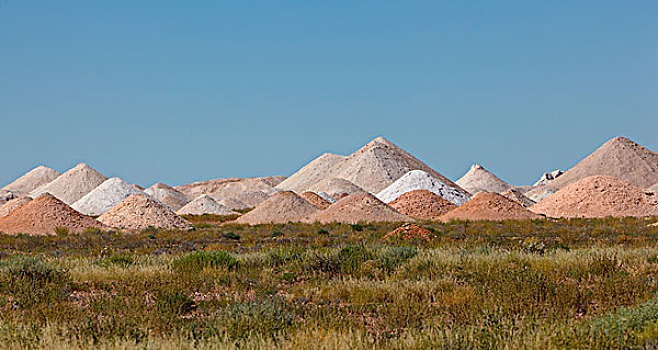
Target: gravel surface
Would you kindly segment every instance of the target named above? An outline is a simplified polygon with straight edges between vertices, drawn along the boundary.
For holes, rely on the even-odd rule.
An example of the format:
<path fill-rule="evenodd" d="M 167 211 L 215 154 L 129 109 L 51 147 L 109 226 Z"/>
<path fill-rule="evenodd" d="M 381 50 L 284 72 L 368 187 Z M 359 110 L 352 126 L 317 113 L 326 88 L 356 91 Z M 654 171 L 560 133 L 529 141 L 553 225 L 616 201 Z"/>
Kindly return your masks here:
<path fill-rule="evenodd" d="M 542 217 L 530 211 L 516 202 L 496 193 L 486 192 L 480 192 L 473 196 L 473 198 L 464 204 L 441 216 L 440 220 L 445 222 L 453 220 L 465 220 L 469 221 L 486 220 L 494 221 L 509 220 L 538 219 Z"/>
<path fill-rule="evenodd" d="M 15 234 L 22 233 L 34 235 L 42 235 L 55 234 L 55 228 L 66 228 L 71 232 L 82 232 L 89 228 L 108 229 L 99 222 L 74 210 L 70 207 L 50 194 L 46 193 L 26 203 L 0 219 L 0 231 L 10 234 Z"/>
<path fill-rule="evenodd" d="M 436 220 L 442 215 L 457 207 L 456 205 L 436 194 L 427 190 L 414 190 L 416 191 L 407 192 L 388 204 L 390 206 L 400 213 L 419 220 Z"/>
<path fill-rule="evenodd" d="M 533 212 L 545 214 L 550 217 L 600 217 L 613 216 L 617 217 L 658 215 L 658 195 L 649 195 L 648 192 L 628 182 L 610 176 L 598 175 L 589 177 L 568 185 L 530 208 Z"/>
<path fill-rule="evenodd" d="M 130 196 L 120 203 L 99 217 L 98 220 L 104 224 L 111 227 L 135 231 L 142 230 L 148 227 L 162 228 L 166 229 L 181 228 L 191 228 L 191 224 L 176 214 L 168 207 L 145 194 L 135 194 Z"/>

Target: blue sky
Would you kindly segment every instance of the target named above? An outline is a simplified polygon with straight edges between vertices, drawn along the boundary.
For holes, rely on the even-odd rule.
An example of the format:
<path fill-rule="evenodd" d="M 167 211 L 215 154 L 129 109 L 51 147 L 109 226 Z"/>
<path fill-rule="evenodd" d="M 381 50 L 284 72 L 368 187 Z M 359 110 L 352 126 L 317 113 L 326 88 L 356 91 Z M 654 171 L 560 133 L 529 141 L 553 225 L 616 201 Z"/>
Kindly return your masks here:
<path fill-rule="evenodd" d="M 470 164 L 478 161 L 511 184 L 533 183 L 542 172 L 571 166 L 616 134 L 625 136 L 658 151 L 658 1 L 323 1 L 56 1 L 0 0 L 0 163 L 0 185 L 8 182 L 40 163 L 63 171 L 83 160 L 106 174 L 144 185 L 159 181 L 176 184 L 204 179 L 235 176 L 288 175 L 323 152 L 350 153 L 377 135 L 386 137 L 454 180 L 466 172 Z"/>

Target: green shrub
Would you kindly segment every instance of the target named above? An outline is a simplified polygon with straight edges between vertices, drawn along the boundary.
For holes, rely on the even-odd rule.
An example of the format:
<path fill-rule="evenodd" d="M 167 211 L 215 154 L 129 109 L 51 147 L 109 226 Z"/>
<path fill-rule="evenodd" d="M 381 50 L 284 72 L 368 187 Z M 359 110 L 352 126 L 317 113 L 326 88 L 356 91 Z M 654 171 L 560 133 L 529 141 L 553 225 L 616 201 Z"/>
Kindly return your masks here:
<path fill-rule="evenodd" d="M 180 292 L 176 291 L 174 292 L 164 293 L 159 299 L 157 303 L 157 308 L 163 315 L 172 317 L 176 317 L 182 315 L 187 314 L 191 312 L 195 309 L 195 304 L 193 300 L 187 295 Z"/>
<path fill-rule="evenodd" d="M 3 283 L 0 283 L 0 290 L 13 296 L 17 304 L 21 307 L 26 308 L 36 304 L 46 304 L 51 303 L 65 299 L 68 293 L 70 278 L 68 272 L 64 270 L 54 266 L 40 258 L 24 256 L 17 256 L 1 262 L 2 278 Z"/>
<path fill-rule="evenodd" d="M 113 265 L 120 266 L 124 268 L 135 265 L 136 263 L 135 257 L 133 255 L 126 253 L 122 253 L 118 254 L 115 254 L 111 256 L 104 259 L 100 264 L 104 266 L 109 266 Z"/>
<path fill-rule="evenodd" d="M 374 256 L 364 245 L 360 244 L 361 245 L 356 245 L 348 246 L 342 249 L 341 250 L 338 255 L 340 272 L 350 274 L 352 274 L 358 271 L 363 263 L 374 258 Z"/>
<path fill-rule="evenodd" d="M 350 225 L 352 229 L 353 230 L 359 232 L 361 232 L 363 229 L 364 228 L 363 225 L 357 224 L 352 224 Z"/>
<path fill-rule="evenodd" d="M 197 223 L 192 226 L 196 229 L 204 229 L 213 227 L 213 225 L 208 223 Z"/>
<path fill-rule="evenodd" d="M 58 236 L 64 236 L 69 234 L 69 228 L 67 227 L 55 227 L 55 234 Z"/>
<path fill-rule="evenodd" d="M 330 232 L 325 229 L 322 228 L 320 229 L 316 232 L 320 235 L 328 235 L 329 233 Z"/>
<path fill-rule="evenodd" d="M 233 240 L 240 240 L 241 238 L 241 236 L 233 232 L 227 232 L 222 234 L 222 237 Z"/>
<path fill-rule="evenodd" d="M 148 226 L 148 227 L 144 229 L 139 233 L 144 234 L 151 234 L 158 233 L 158 229 L 157 228 L 152 226 Z"/>
<path fill-rule="evenodd" d="M 238 266 L 239 263 L 237 259 L 227 252 L 222 250 L 209 252 L 199 251 L 189 253 L 172 261 L 172 269 L 177 272 L 182 272 L 193 273 L 202 271 L 205 269 L 213 269 L 231 271 L 235 270 Z"/>
<path fill-rule="evenodd" d="M 273 231 L 270 236 L 271 238 L 275 238 L 278 237 L 283 236 L 283 232 L 276 230 L 277 231 Z"/>
<path fill-rule="evenodd" d="M 391 272 L 404 263 L 418 254 L 417 248 L 409 247 L 388 247 L 381 253 L 377 260 L 379 267 L 387 272 Z"/>

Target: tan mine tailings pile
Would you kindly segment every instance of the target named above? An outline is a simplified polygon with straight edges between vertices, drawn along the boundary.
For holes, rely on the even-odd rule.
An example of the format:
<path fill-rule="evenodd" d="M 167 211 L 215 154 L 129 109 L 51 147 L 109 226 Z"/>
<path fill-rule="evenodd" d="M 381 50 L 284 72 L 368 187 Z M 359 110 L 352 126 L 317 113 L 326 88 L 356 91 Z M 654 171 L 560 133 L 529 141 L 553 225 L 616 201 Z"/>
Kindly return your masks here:
<path fill-rule="evenodd" d="M 512 220 L 537 219 L 542 217 L 524 208 L 519 204 L 497 193 L 484 192 L 480 192 L 469 201 L 444 215 L 440 219 L 441 221 L 462 220 L 472 221 L 485 220 L 493 221 Z"/>
<path fill-rule="evenodd" d="M 647 191 L 655 193 L 658 193 L 658 183 L 655 184 L 647 189 Z"/>
<path fill-rule="evenodd" d="M 55 234 L 55 228 L 66 228 L 71 232 L 82 232 L 89 228 L 108 229 L 99 222 L 74 210 L 64 203 L 53 196 L 46 193 L 31 201 L 21 206 L 6 216 L 0 218 L 0 231 L 11 234 L 26 233 L 24 234 L 40 235 Z"/>
<path fill-rule="evenodd" d="M 293 190 L 298 192 L 309 191 L 317 192 L 322 191 L 333 194 L 325 189 L 311 188 L 322 179 L 339 178 L 347 180 L 371 193 L 378 193 L 411 170 L 422 170 L 428 172 L 434 177 L 449 185 L 461 189 L 451 181 L 410 154 L 382 137 L 378 137 L 347 157 L 326 154 L 312 162 L 290 177 L 288 181 L 283 182 L 276 187 L 282 190 Z"/>
<path fill-rule="evenodd" d="M 315 206 L 319 209 L 323 210 L 330 206 L 331 204 L 330 202 L 319 195 L 313 192 L 305 192 L 301 194 L 300 195 L 300 196 Z"/>
<path fill-rule="evenodd" d="M 95 216 L 101 215 L 133 194 L 142 194 L 144 193 L 135 186 L 115 177 L 107 180 L 73 204 L 72 208 L 86 215 Z"/>
<path fill-rule="evenodd" d="M 0 190 L 0 206 L 11 200 L 16 198 L 17 196 L 12 192 L 7 190 L 1 189 Z"/>
<path fill-rule="evenodd" d="M 110 210 L 99 217 L 98 220 L 107 226 L 130 230 L 141 230 L 150 227 L 169 229 L 182 228 L 190 228 L 191 224 L 176 214 L 164 205 L 144 194 L 135 194 L 130 196 Z"/>
<path fill-rule="evenodd" d="M 180 186 L 176 186 L 175 189 L 183 193 L 190 198 L 196 198 L 203 194 L 207 194 L 217 200 L 231 198 L 235 198 L 241 194 L 251 192 L 263 192 L 267 194 L 274 192 L 274 186 L 286 178 L 282 176 L 275 176 L 271 177 L 249 178 L 233 178 L 219 179 L 197 182 Z"/>
<path fill-rule="evenodd" d="M 436 194 L 427 190 L 415 190 L 402 195 L 388 204 L 393 208 L 400 213 L 419 220 L 436 220 L 442 215 L 457 207 L 456 205 Z"/>
<path fill-rule="evenodd" d="M 179 209 L 177 212 L 178 215 L 202 215 L 206 214 L 227 216 L 230 215 L 239 215 L 239 213 L 233 211 L 223 205 L 216 202 L 213 198 L 208 195 L 202 195 L 197 198 L 191 202 Z"/>
<path fill-rule="evenodd" d="M 253 208 L 235 199 L 230 198 L 228 199 L 223 199 L 216 202 L 230 209 L 231 210 L 242 210 L 246 209 L 251 208 Z"/>
<path fill-rule="evenodd" d="M 6 185 L 3 189 L 14 192 L 21 193 L 28 193 L 52 181 L 58 177 L 60 173 L 53 169 L 43 166 L 38 166 L 17 179 L 8 185 Z"/>
<path fill-rule="evenodd" d="M 311 191 L 316 192 L 321 191 L 330 192 L 323 189 L 313 189 L 314 186 L 324 180 L 333 173 L 334 169 L 347 158 L 345 156 L 328 153 L 325 153 L 307 164 L 291 176 L 277 185 L 277 189 L 294 191 L 297 192 Z"/>
<path fill-rule="evenodd" d="M 516 189 L 511 189 L 501 193 L 501 196 L 502 195 L 514 201 L 527 208 L 535 204 L 535 202 L 524 195 L 520 190 Z"/>
<path fill-rule="evenodd" d="M 396 211 L 369 193 L 356 193 L 348 196 L 338 201 L 330 206 L 326 209 L 308 217 L 305 221 L 310 222 L 330 223 L 334 222 L 351 224 L 355 224 L 361 222 L 395 222 L 414 221 L 409 217 L 401 214 Z"/>
<path fill-rule="evenodd" d="M 85 163 L 81 163 L 61 175 L 51 182 L 38 188 L 30 193 L 30 196 L 35 197 L 47 192 L 51 194 L 67 204 L 71 205 L 108 179 Z"/>
<path fill-rule="evenodd" d="M 28 196 L 25 196 L 21 197 L 15 198 L 7 202 L 1 206 L 0 207 L 0 217 L 6 216 L 7 215 L 24 204 L 31 201 L 33 199 L 32 198 Z"/>
<path fill-rule="evenodd" d="M 543 192 L 557 191 L 567 185 L 590 176 L 599 175 L 608 175 L 628 182 L 641 188 L 646 188 L 658 182 L 658 153 L 645 148 L 629 139 L 621 137 L 615 137 L 607 142 L 586 158 L 563 174 L 547 184 L 536 188 L 525 194 L 530 198 L 534 199 Z"/>
<path fill-rule="evenodd" d="M 307 190 L 313 192 L 317 193 L 322 192 L 326 193 L 335 198 L 339 198 L 343 196 L 361 192 L 365 192 L 365 190 L 349 181 L 344 179 L 338 178 L 328 178 L 310 186 Z"/>
<path fill-rule="evenodd" d="M 463 188 L 465 190 L 472 194 L 474 194 L 482 191 L 499 193 L 510 189 L 512 186 L 502 180 L 492 173 L 487 170 L 479 164 L 474 164 L 463 177 L 456 181 L 456 184 Z"/>
<path fill-rule="evenodd" d="M 538 203 L 529 209 L 536 213 L 541 213 L 551 217 L 600 217 L 613 216 L 617 217 L 658 215 L 657 195 L 652 195 L 638 187 L 627 182 L 610 176 L 599 175 L 589 177 L 569 185 Z"/>
<path fill-rule="evenodd" d="M 235 222 L 241 224 L 248 224 L 252 225 L 272 223 L 276 223 L 299 222 L 305 217 L 319 211 L 315 206 L 293 192 L 289 191 L 283 191 L 275 194 L 255 208 L 251 211 L 238 218 Z"/>
<path fill-rule="evenodd" d="M 190 202 L 190 199 L 186 195 L 170 186 L 163 183 L 156 183 L 144 191 L 147 194 L 170 207 L 171 209 L 176 210 L 181 208 Z"/>

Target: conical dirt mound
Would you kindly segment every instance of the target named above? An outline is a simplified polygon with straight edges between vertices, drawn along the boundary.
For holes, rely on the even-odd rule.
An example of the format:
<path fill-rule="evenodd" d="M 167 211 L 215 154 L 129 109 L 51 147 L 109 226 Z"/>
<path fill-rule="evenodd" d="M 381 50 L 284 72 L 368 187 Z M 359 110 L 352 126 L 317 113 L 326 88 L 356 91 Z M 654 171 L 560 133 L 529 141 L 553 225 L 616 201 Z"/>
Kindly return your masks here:
<path fill-rule="evenodd" d="M 24 196 L 16 198 L 15 198 L 7 202 L 1 206 L 0 207 L 0 217 L 6 216 L 7 215 L 24 204 L 32 200 L 32 198 L 28 196 Z"/>
<path fill-rule="evenodd" d="M 413 170 L 403 176 L 386 188 L 377 194 L 377 197 L 384 202 L 389 203 L 405 193 L 421 189 L 428 190 L 457 205 L 461 205 L 469 199 L 469 195 L 465 191 L 458 187 L 454 187 L 434 177 L 430 173 L 420 170 Z"/>
<path fill-rule="evenodd" d="M 402 149 L 382 137 L 378 137 L 347 157 L 331 154 L 324 154 L 301 169 L 287 180 L 278 185 L 277 188 L 287 190 L 294 190 L 298 192 L 309 191 L 317 192 L 322 191 L 332 194 L 328 189 L 313 188 L 314 185 L 325 179 L 334 178 L 344 179 L 365 190 L 372 193 L 377 193 L 411 170 L 423 170 L 450 186 L 460 188 L 451 181 Z"/>
<path fill-rule="evenodd" d="M 345 156 L 328 153 L 326 153 L 310 162 L 288 178 L 276 186 L 276 189 L 293 191 L 297 192 L 312 191 L 316 192 L 317 190 L 310 189 L 316 184 L 327 178 L 328 174 L 331 174 L 338 165 L 346 159 Z"/>
<path fill-rule="evenodd" d="M 536 188 L 525 194 L 530 198 L 535 199 L 537 194 L 550 190 L 555 191 L 575 182 L 590 176 L 599 175 L 608 175 L 626 181 L 640 188 L 646 188 L 658 182 L 658 153 L 645 148 L 629 139 L 622 137 L 615 137 L 607 142 L 586 158 L 563 174 L 547 184 Z"/>
<path fill-rule="evenodd" d="M 460 187 L 472 194 L 484 191 L 485 192 L 492 192 L 499 193 L 510 189 L 512 186 L 502 180 L 492 173 L 487 170 L 479 164 L 474 164 L 465 175 L 456 182 Z"/>
<path fill-rule="evenodd" d="M 66 228 L 71 232 L 81 232 L 89 228 L 107 229 L 101 223 L 72 209 L 67 205 L 50 194 L 46 193 L 31 201 L 21 206 L 6 216 L 0 218 L 0 231 L 10 234 L 15 234 L 22 233 L 36 235 L 40 235 L 55 234 L 56 228 Z"/>
<path fill-rule="evenodd" d="M 436 220 L 442 215 L 457 207 L 456 205 L 436 194 L 427 190 L 415 190 L 402 195 L 388 204 L 390 206 L 400 213 L 419 220 Z"/>
<path fill-rule="evenodd" d="M 627 182 L 610 176 L 599 175 L 589 177 L 568 185 L 530 208 L 534 213 L 541 213 L 551 217 L 600 217 L 613 216 L 617 217 L 658 215 L 657 195 L 652 195 L 638 187 Z"/>
<path fill-rule="evenodd" d="M 361 222 L 395 222 L 414 221 L 409 217 L 401 214 L 396 211 L 369 193 L 362 192 L 350 195 L 338 201 L 330 206 L 326 209 L 309 216 L 305 221 L 312 222 L 328 223 L 335 222 L 351 224 L 355 224 Z"/>
<path fill-rule="evenodd" d="M 130 230 L 141 230 L 150 227 L 169 229 L 179 228 L 183 229 L 191 227 L 191 224 L 173 212 L 166 206 L 145 194 L 135 194 L 130 196 L 120 203 L 99 217 L 98 220 L 107 226 Z"/>
<path fill-rule="evenodd" d="M 520 191 L 516 189 L 511 189 L 501 193 L 501 196 L 502 195 L 518 203 L 522 206 L 526 208 L 527 208 L 535 204 L 535 202 L 527 197 Z"/>
<path fill-rule="evenodd" d="M 131 195 L 136 194 L 143 194 L 143 192 L 133 185 L 126 182 L 119 178 L 115 177 L 107 180 L 77 201 L 71 207 L 85 215 L 96 216 L 101 215 L 109 210 Z"/>
<path fill-rule="evenodd" d="M 361 192 L 365 192 L 365 190 L 349 181 L 344 179 L 338 178 L 328 178 L 323 180 L 308 187 L 308 191 L 319 193 L 320 192 L 324 192 L 328 194 L 333 197 L 340 197 L 344 195 L 348 195 Z"/>
<path fill-rule="evenodd" d="M 495 221 L 508 220 L 538 219 L 542 217 L 524 208 L 519 204 L 497 193 L 481 192 L 474 196 L 471 200 L 444 215 L 440 219 L 441 221 L 462 220 L 472 221 L 483 220 Z"/>
<path fill-rule="evenodd" d="M 69 205 L 74 203 L 85 195 L 108 179 L 107 178 L 86 164 L 81 163 L 61 175 L 51 182 L 38 188 L 30 193 L 30 196 L 35 197 L 47 192 Z"/>
<path fill-rule="evenodd" d="M 263 192 L 267 196 L 274 192 L 274 186 L 284 180 L 286 177 L 278 176 L 270 177 L 246 178 L 231 178 L 217 179 L 197 182 L 180 186 L 176 186 L 175 189 L 183 193 L 189 198 L 196 198 L 203 194 L 207 194 L 211 196 L 216 200 L 231 198 L 236 198 L 244 193 Z M 246 203 L 244 204 L 252 205 L 252 203 Z"/>
<path fill-rule="evenodd" d="M 276 223 L 299 222 L 305 217 L 319 211 L 315 206 L 293 192 L 289 191 L 283 191 L 275 194 L 249 212 L 238 218 L 235 222 L 241 224 L 248 224 L 253 225 L 271 223 Z"/>
<path fill-rule="evenodd" d="M 207 195 L 202 195 L 197 198 L 184 206 L 177 211 L 177 215 L 202 215 L 206 214 L 227 216 L 228 215 L 238 215 L 238 213 L 233 211 L 222 205 L 216 202 L 211 196 Z"/>
<path fill-rule="evenodd" d="M 251 207 L 241 202 L 236 199 L 231 198 L 227 198 L 229 199 L 225 199 L 219 200 L 216 202 L 230 209 L 231 210 L 242 210 L 246 209 L 251 208 Z"/>
<path fill-rule="evenodd" d="M 319 195 L 313 192 L 305 192 L 301 194 L 300 195 L 300 196 L 315 206 L 319 209 L 321 210 L 325 209 L 331 205 L 331 203 L 330 202 Z"/>
<path fill-rule="evenodd" d="M 174 210 L 178 210 L 190 202 L 190 199 L 186 195 L 170 186 L 162 183 L 157 183 L 143 191 L 147 194 L 170 207 L 170 208 Z"/>
<path fill-rule="evenodd" d="M 60 173 L 53 169 L 43 166 L 38 166 L 4 187 L 3 189 L 18 193 L 28 193 L 52 181 L 60 175 Z"/>

